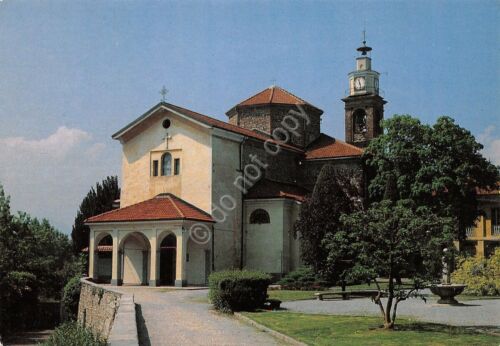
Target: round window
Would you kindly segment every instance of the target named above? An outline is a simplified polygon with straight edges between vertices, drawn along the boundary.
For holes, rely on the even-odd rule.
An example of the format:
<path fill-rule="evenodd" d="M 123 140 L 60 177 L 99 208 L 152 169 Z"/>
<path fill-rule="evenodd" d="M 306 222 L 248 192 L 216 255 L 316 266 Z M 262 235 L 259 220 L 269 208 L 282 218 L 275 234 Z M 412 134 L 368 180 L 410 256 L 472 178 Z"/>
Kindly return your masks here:
<path fill-rule="evenodd" d="M 171 126 L 171 122 L 170 119 L 165 119 L 162 124 L 163 128 L 167 129 Z"/>

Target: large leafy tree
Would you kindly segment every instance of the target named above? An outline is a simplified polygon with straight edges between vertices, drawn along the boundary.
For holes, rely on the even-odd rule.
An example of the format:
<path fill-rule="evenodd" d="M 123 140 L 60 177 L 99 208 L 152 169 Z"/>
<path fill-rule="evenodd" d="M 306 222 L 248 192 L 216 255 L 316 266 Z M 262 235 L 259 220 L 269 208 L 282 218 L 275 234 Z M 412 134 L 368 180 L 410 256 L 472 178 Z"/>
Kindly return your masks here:
<path fill-rule="evenodd" d="M 10 201 L 0 184 L 0 335 L 4 336 L 16 329 L 21 329 L 29 325 L 36 317 L 36 308 L 39 298 L 60 298 L 62 288 L 69 277 L 81 273 L 81 267 L 71 251 L 71 244 L 67 236 L 54 229 L 47 220 L 40 221 L 23 212 L 13 216 L 10 209 Z"/>
<path fill-rule="evenodd" d="M 113 209 L 113 203 L 115 200 L 120 198 L 120 189 L 118 185 L 118 178 L 115 176 L 109 176 L 100 183 L 97 183 L 95 189 L 93 186 L 81 203 L 74 222 L 71 235 L 73 242 L 73 248 L 76 253 L 80 253 L 82 249 L 89 246 L 89 227 L 84 224 L 85 219 L 109 211 Z"/>
<path fill-rule="evenodd" d="M 342 238 L 340 218 L 343 213 L 349 213 L 360 207 L 359 192 L 360 174 L 350 170 L 337 170 L 331 165 L 327 164 L 322 169 L 318 177 L 313 193 L 302 205 L 299 217 L 294 226 L 295 233 L 300 239 L 302 259 L 304 263 L 312 267 L 315 272 L 321 274 L 325 279 L 345 283 L 343 272 L 343 268 L 349 263 L 348 252 L 342 252 L 343 256 L 329 259 L 329 238 L 338 237 Z"/>
<path fill-rule="evenodd" d="M 445 217 L 453 217 L 455 224 L 455 238 L 464 240 L 466 227 L 471 226 L 479 215 L 476 196 L 476 188 L 487 189 L 495 186 L 499 178 L 499 170 L 481 155 L 482 146 L 469 131 L 459 126 L 450 117 L 440 117 L 433 126 L 424 125 L 419 120 L 408 115 L 397 115 L 383 122 L 384 134 L 372 140 L 364 155 L 365 164 L 372 175 L 369 190 L 371 201 L 381 201 L 389 175 L 394 175 L 400 198 L 412 200 L 416 205 L 428 207 L 433 213 Z"/>
<path fill-rule="evenodd" d="M 453 226 L 450 218 L 444 218 L 434 214 L 430 208 L 416 205 L 411 199 L 398 199 L 396 191 L 388 176 L 387 191 L 390 187 L 392 192 L 388 191 L 382 201 L 372 203 L 369 208 L 365 210 L 343 215 L 341 220 L 348 231 L 352 240 L 351 249 L 357 254 L 350 268 L 347 268 L 346 276 L 356 279 L 374 280 L 378 289 L 378 295 L 372 300 L 379 306 L 384 322 L 384 327 L 391 330 L 395 324 L 398 304 L 410 297 L 418 295 L 418 290 L 422 288 L 424 283 L 432 280 L 438 276 L 442 253 L 441 248 L 451 243 L 454 237 Z M 383 289 L 377 281 L 377 277 L 382 275 L 388 278 L 388 289 Z M 396 282 L 403 275 L 410 280 L 411 286 L 404 286 Z M 334 239 L 329 243 L 331 247 L 336 249 L 338 242 L 342 247 L 342 241 Z M 386 296 L 385 305 L 381 298 Z"/>

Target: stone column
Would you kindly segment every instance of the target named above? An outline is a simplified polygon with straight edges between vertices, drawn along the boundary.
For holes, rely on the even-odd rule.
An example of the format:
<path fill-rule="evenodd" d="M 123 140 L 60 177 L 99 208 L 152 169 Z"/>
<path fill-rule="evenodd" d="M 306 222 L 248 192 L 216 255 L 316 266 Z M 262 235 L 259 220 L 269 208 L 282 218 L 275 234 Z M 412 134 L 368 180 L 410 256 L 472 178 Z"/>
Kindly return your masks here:
<path fill-rule="evenodd" d="M 176 258 L 176 275 L 175 286 L 179 287 L 183 287 L 187 285 L 186 274 L 186 269 L 187 263 L 186 259 L 187 249 L 187 242 L 188 238 L 186 234 L 185 235 L 181 227 L 180 229 L 176 230 L 175 233 L 177 241 Z"/>
<path fill-rule="evenodd" d="M 158 286 L 159 284 L 158 271 L 159 255 L 159 251 L 157 243 L 157 232 L 155 229 L 152 235 L 151 235 L 149 239 L 151 248 L 151 257 L 149 274 L 150 274 L 149 282 L 149 286 Z"/>
<path fill-rule="evenodd" d="M 92 230 L 90 230 L 89 237 L 89 245 L 88 249 L 89 261 L 89 265 L 88 276 L 94 280 L 98 279 L 97 278 L 96 262 L 96 257 L 95 250 L 96 252 L 95 243 L 95 232 Z"/>
<path fill-rule="evenodd" d="M 478 240 L 476 246 L 476 257 L 484 258 L 485 254 L 484 244 L 484 240 Z"/>
<path fill-rule="evenodd" d="M 122 284 L 122 280 L 120 276 L 121 268 L 120 269 L 121 264 L 119 250 L 119 230 L 115 229 L 114 228 L 112 235 L 113 240 L 112 263 L 112 274 L 111 285 L 113 285 L 117 286 Z"/>

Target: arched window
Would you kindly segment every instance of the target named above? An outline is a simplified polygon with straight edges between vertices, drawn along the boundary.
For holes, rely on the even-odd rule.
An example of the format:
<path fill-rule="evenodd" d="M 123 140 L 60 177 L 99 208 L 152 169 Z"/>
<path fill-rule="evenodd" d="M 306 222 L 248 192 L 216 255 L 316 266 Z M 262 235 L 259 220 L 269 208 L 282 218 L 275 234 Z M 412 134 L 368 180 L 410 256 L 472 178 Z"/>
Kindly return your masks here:
<path fill-rule="evenodd" d="M 260 209 L 255 209 L 250 216 L 250 224 L 266 224 L 270 223 L 270 217 L 266 210 Z"/>
<path fill-rule="evenodd" d="M 172 169 L 172 157 L 170 153 L 164 153 L 161 160 L 161 175 L 163 176 L 167 176 L 171 175 Z"/>
<path fill-rule="evenodd" d="M 353 120 L 354 124 L 353 129 L 354 127 L 354 133 L 359 134 L 364 134 L 367 130 L 367 119 L 365 111 L 361 109 L 357 109 L 354 113 Z"/>

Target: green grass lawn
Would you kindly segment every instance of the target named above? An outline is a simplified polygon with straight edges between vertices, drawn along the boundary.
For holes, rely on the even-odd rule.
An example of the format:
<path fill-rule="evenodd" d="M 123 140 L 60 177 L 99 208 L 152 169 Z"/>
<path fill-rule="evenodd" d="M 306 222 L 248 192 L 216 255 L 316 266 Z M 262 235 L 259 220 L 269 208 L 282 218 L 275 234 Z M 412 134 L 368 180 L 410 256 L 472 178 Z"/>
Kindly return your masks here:
<path fill-rule="evenodd" d="M 314 299 L 314 293 L 317 291 L 309 291 L 289 290 L 268 290 L 268 292 L 269 298 L 276 299 L 278 299 L 282 301 L 294 301 L 299 300 Z"/>
<path fill-rule="evenodd" d="M 464 345 L 493 345 L 498 346 L 500 342 L 500 336 L 482 334 L 472 329 L 429 323 L 412 321 L 407 319 L 396 320 L 397 330 L 391 331 L 380 329 L 382 322 L 380 317 L 318 315 L 284 312 L 256 312 L 254 313 L 244 313 L 244 315 L 270 328 L 292 337 L 309 345 L 418 345 L 451 345 L 455 346 Z"/>

